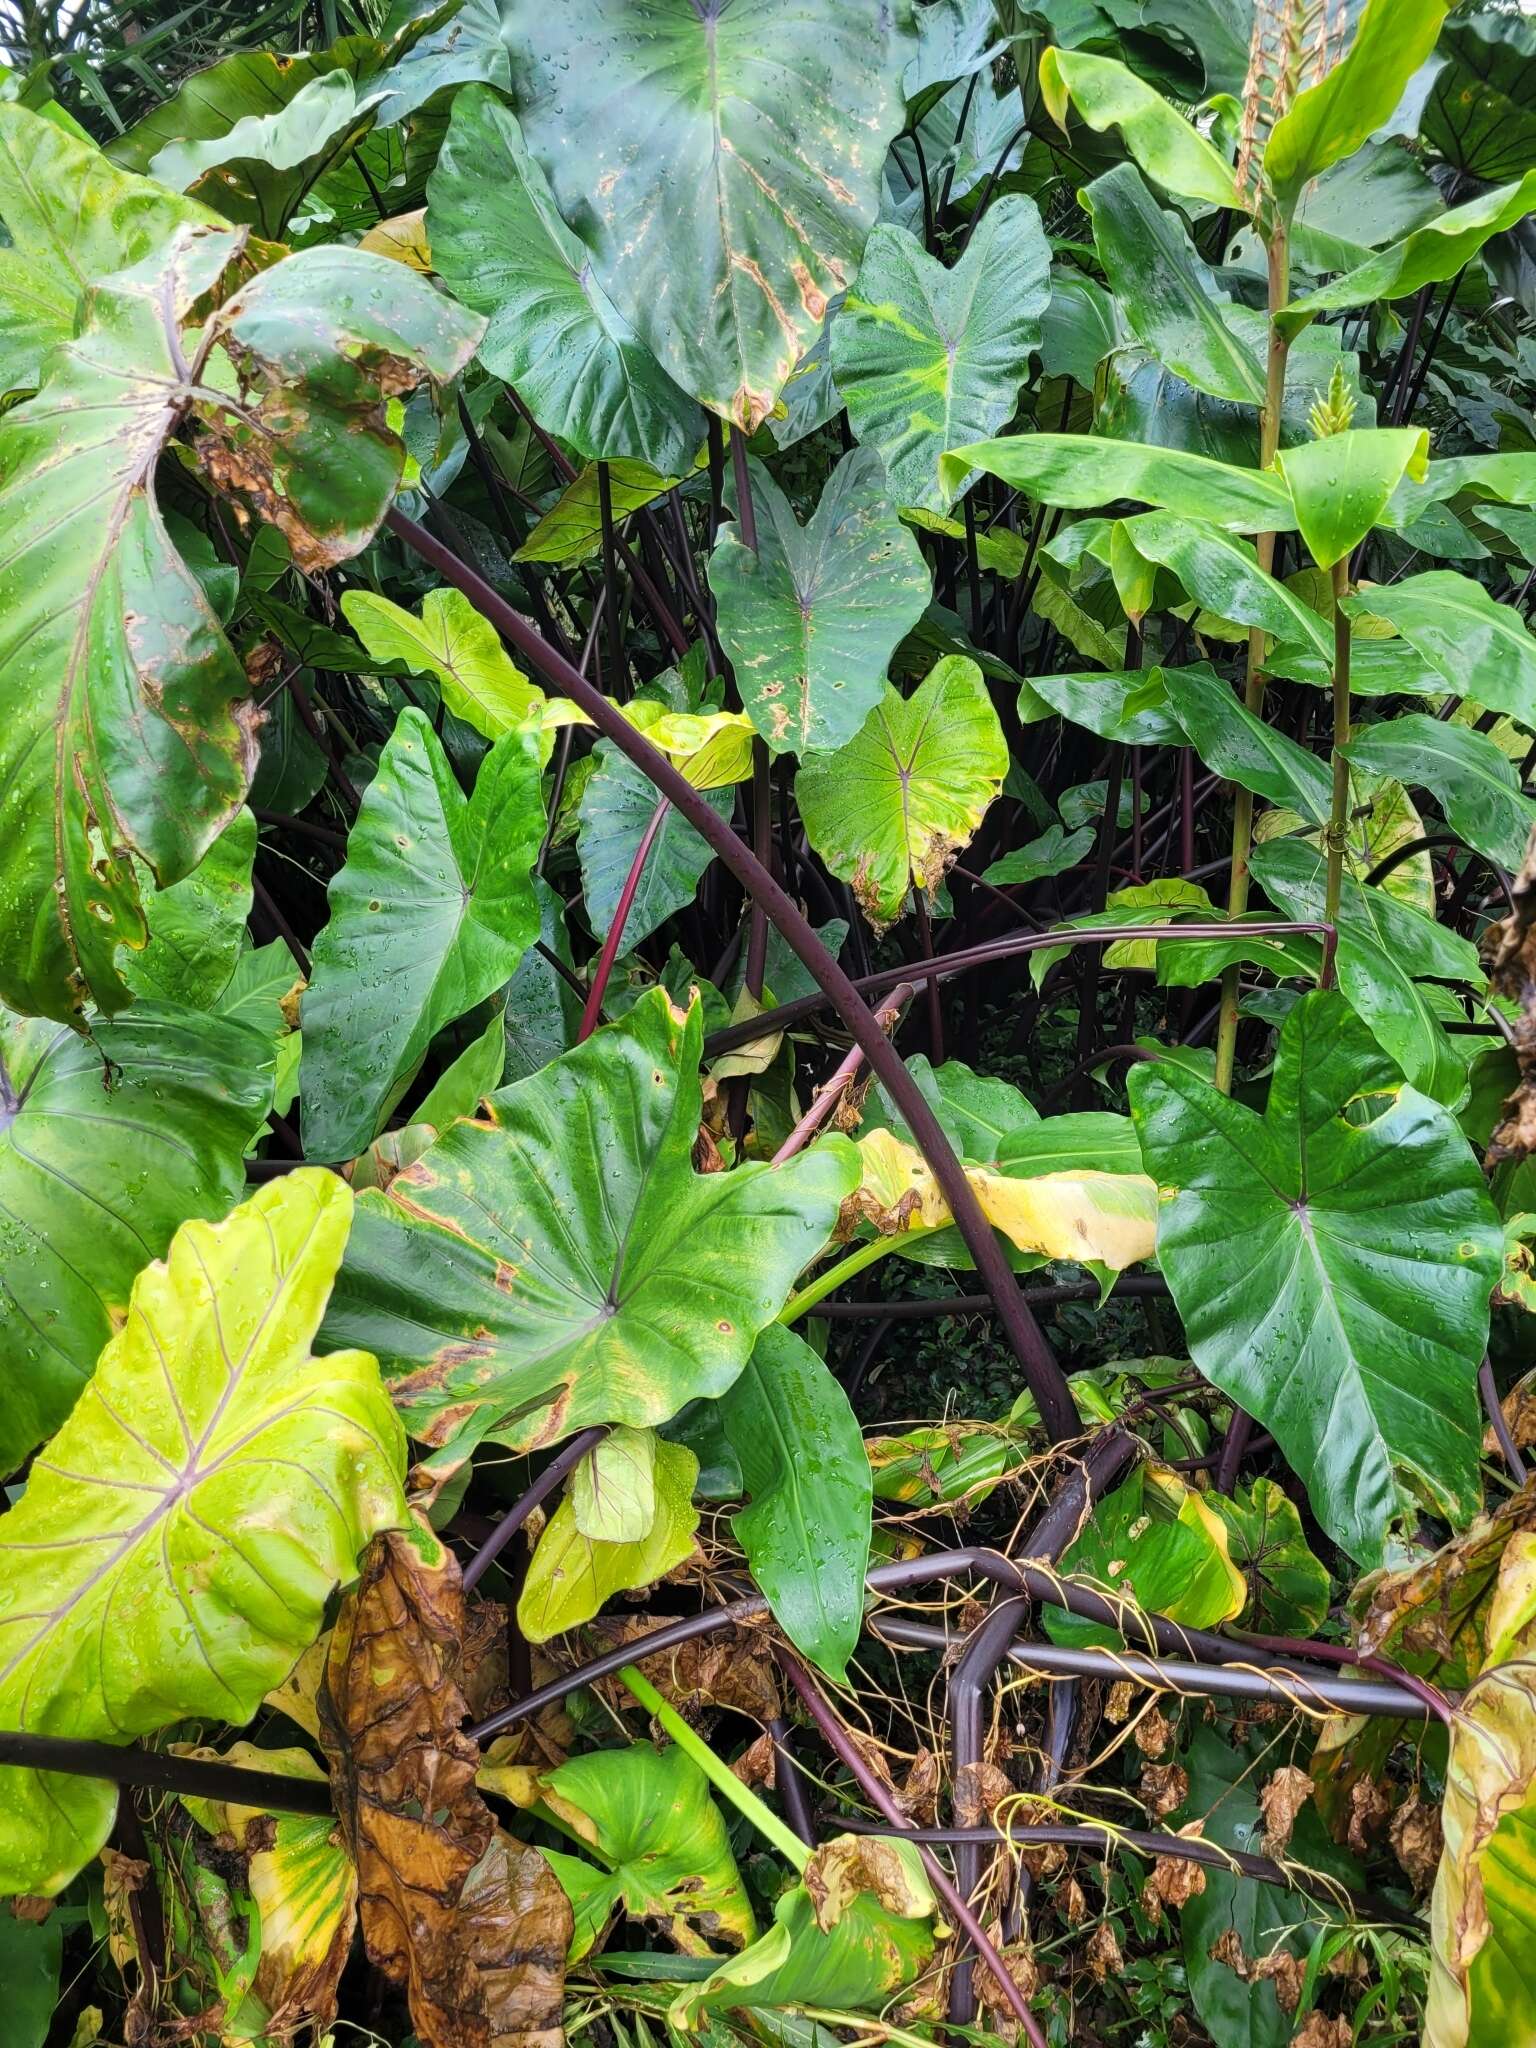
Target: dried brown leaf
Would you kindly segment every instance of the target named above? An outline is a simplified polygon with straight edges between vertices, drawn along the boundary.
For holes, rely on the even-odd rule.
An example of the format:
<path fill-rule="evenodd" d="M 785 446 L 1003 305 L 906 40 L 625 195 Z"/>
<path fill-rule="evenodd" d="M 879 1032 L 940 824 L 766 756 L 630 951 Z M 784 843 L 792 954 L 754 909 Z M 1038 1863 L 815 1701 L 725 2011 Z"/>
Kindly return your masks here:
<path fill-rule="evenodd" d="M 1104 1920 L 1099 1923 L 1085 1945 L 1084 1960 L 1089 1972 L 1101 1984 L 1111 1975 L 1119 1972 L 1124 1967 L 1124 1957 L 1111 1922 Z"/>
<path fill-rule="evenodd" d="M 1439 1865 L 1444 1840 L 1441 1811 L 1438 1804 L 1423 1804 L 1416 1789 L 1396 1810 L 1389 1826 L 1389 1840 L 1399 1863 L 1412 1882 L 1416 1891 L 1426 1891 L 1432 1883 Z"/>
<path fill-rule="evenodd" d="M 1206 1873 L 1203 1865 L 1187 1857 L 1172 1855 L 1158 1855 L 1143 1889 L 1143 1899 L 1149 1894 L 1163 1904 L 1181 1908 L 1190 1899 L 1204 1892 L 1206 1885 Z"/>
<path fill-rule="evenodd" d="M 1359 1856 L 1368 1854 L 1374 1840 L 1378 1838 L 1391 1812 L 1392 1803 L 1390 1794 L 1384 1786 L 1369 1777 L 1355 1781 L 1350 1790 L 1346 1838 L 1349 1848 Z"/>
<path fill-rule="evenodd" d="M 716 1709 L 743 1714 L 764 1726 L 781 1713 L 781 1698 L 769 1649 L 762 1636 L 747 1628 L 734 1628 L 640 1660 L 637 1666 L 659 1692 L 693 1722 L 707 1710 Z M 591 1623 L 585 1633 L 602 1648 L 615 1648 L 643 1638 L 655 1625 L 649 1617 L 604 1616 Z M 633 1701 L 619 1680 L 605 1681 L 603 1688 L 617 1706 L 633 1706 Z"/>
<path fill-rule="evenodd" d="M 1298 1813 L 1315 1790 L 1312 1778 L 1304 1770 L 1291 1766 L 1284 1766 L 1276 1770 L 1261 1790 L 1259 1798 L 1265 1826 L 1264 1842 L 1266 1853 L 1273 1857 L 1282 1857 L 1289 1845 Z"/>
<path fill-rule="evenodd" d="M 916 1753 L 903 1782 L 896 1792 L 897 1805 L 914 1824 L 921 1826 L 933 1825 L 937 1818 L 938 1802 L 942 1779 L 941 1769 L 937 1753 L 926 1747 L 920 1747 Z"/>
<path fill-rule="evenodd" d="M 468 1708 L 464 1669 L 465 1605 L 458 1564 L 423 1522 L 408 1532 L 385 1532 L 369 1546 L 358 1585 L 343 1603 L 331 1643 L 319 1710 L 338 1812 L 359 1873 L 361 1918 L 368 1956 L 390 1981 L 405 1987 L 415 2030 L 427 2048 L 558 2048 L 564 1967 L 573 1921 L 565 1894 L 538 1852 L 498 1836 L 493 1814 L 475 1787 L 480 1752 L 463 1731 Z"/>
<path fill-rule="evenodd" d="M 953 1802 L 957 1825 L 978 1826 L 991 1819 L 1002 1802 L 1013 1796 L 1015 1789 L 1007 1774 L 996 1764 L 984 1761 L 962 1765 L 954 1775 Z"/>
<path fill-rule="evenodd" d="M 1149 1818 L 1160 1819 L 1180 1806 L 1188 1796 L 1189 1782 L 1187 1771 L 1177 1763 L 1147 1764 L 1141 1773 L 1140 1790 Z"/>
<path fill-rule="evenodd" d="M 836 1926 L 854 1897 L 863 1892 L 872 1893 L 885 1910 L 900 1918 L 917 1918 L 932 1908 L 932 1896 L 909 1844 L 899 1844 L 896 1839 L 846 1834 L 821 1845 L 811 1855 L 802 1874 L 817 1925 L 824 1933 Z"/>
<path fill-rule="evenodd" d="M 1142 1754 L 1152 1758 L 1162 1758 L 1175 1738 L 1176 1723 L 1154 1706 L 1136 1722 L 1133 1731 L 1133 1740 Z"/>
<path fill-rule="evenodd" d="M 1351 2021 L 1345 2016 L 1330 2016 L 1314 2010 L 1294 2037 L 1292 2048 L 1351 2048 L 1354 2037 Z"/>
<path fill-rule="evenodd" d="M 1283 1948 L 1276 1948 L 1256 1962 L 1251 1974 L 1254 1981 L 1270 1981 L 1273 1986 L 1277 2003 L 1285 2014 L 1293 2014 L 1299 2002 L 1305 1974 L 1305 1961 Z"/>

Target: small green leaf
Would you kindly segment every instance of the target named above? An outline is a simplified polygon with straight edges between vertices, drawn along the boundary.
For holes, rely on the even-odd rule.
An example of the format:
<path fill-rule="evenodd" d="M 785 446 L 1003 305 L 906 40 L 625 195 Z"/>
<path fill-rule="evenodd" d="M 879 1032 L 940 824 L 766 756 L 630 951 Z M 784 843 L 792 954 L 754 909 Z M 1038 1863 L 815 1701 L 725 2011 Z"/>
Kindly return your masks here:
<path fill-rule="evenodd" d="M 750 1505 L 732 1515 L 732 1530 L 779 1623 L 799 1652 L 841 1684 L 861 1632 L 871 1536 L 872 1481 L 859 1424 L 845 1392 L 821 1358 L 794 1331 L 774 1324 L 760 1334 L 749 1363 L 719 1404 L 725 1433 L 738 1458 Z"/>
<path fill-rule="evenodd" d="M 205 1010 L 214 1007 L 232 977 L 240 954 L 252 900 L 251 874 L 257 841 L 256 821 L 249 810 L 241 810 L 188 877 L 164 890 L 155 890 L 147 871 L 140 872 L 139 881 L 149 939 L 142 952 L 125 952 L 118 965 L 122 978 L 137 998 L 159 1000 Z"/>
<path fill-rule="evenodd" d="M 1291 492 L 1299 529 L 1315 563 L 1326 569 L 1343 559 L 1381 522 L 1389 500 L 1404 476 L 1422 480 L 1427 470 L 1428 430 L 1409 428 L 1368 428 L 1339 432 L 1279 452 L 1275 463 Z"/>
<path fill-rule="evenodd" d="M 1125 1601 L 1145 1614 L 1160 1615 L 1191 1627 L 1207 1628 L 1236 1617 L 1242 1608 L 1247 1588 L 1228 1551 L 1225 1526 L 1200 1495 L 1171 1470 L 1157 1466 L 1138 1469 L 1128 1481 L 1096 1504 L 1091 1521 L 1062 1556 L 1062 1571 L 1090 1582 L 1111 1599 Z M 1086 1622 L 1059 1609 L 1048 1609 L 1043 1621 L 1051 1640 L 1065 1644 L 1118 1643 L 1117 1633 L 1101 1624 Z"/>
<path fill-rule="evenodd" d="M 1203 1495 L 1204 1502 L 1226 1527 L 1228 1550 L 1234 1564 L 1247 1580 L 1248 1599 L 1238 1619 L 1243 1627 L 1262 1633 L 1309 1638 L 1327 1617 L 1331 1588 L 1330 1573 L 1306 1543 L 1298 1510 L 1277 1481 L 1260 1476 L 1228 1498 L 1212 1490 Z"/>
<path fill-rule="evenodd" d="M 690 1556 L 699 1517 L 690 1500 L 699 1465 L 692 1452 L 680 1445 L 658 1440 L 655 1447 L 653 1518 L 639 1539 L 611 1541 L 584 1534 L 578 1524 L 575 1498 L 569 1493 L 563 1497 L 536 1543 L 517 1605 L 518 1626 L 530 1642 L 542 1643 L 593 1618 L 614 1594 L 647 1588 Z"/>
<path fill-rule="evenodd" d="M 519 726 L 544 700 L 542 692 L 518 669 L 507 654 L 496 631 L 461 592 L 452 588 L 429 591 L 423 600 L 419 617 L 372 591 L 352 590 L 342 593 L 341 611 L 369 654 L 377 660 L 404 663 L 414 674 L 431 676 L 440 684 L 447 709 L 492 741 Z"/>
<path fill-rule="evenodd" d="M 1040 334 L 1040 317 L 1049 296 L 1049 250 L 1033 199 L 1011 193 L 991 206 L 950 271 L 927 255 L 916 236 L 882 223 L 868 237 L 857 278 L 830 327 L 830 366 L 856 438 L 880 452 L 896 503 L 944 513 L 958 493 L 951 479 L 940 479 L 940 459 L 951 448 L 992 434 L 1010 418 Z"/>

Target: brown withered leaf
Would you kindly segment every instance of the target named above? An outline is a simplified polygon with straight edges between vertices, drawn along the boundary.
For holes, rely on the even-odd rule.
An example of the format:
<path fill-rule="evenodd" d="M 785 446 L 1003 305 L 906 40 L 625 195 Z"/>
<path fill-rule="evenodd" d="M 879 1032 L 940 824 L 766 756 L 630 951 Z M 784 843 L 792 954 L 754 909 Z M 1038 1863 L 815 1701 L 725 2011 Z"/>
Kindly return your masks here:
<path fill-rule="evenodd" d="M 1272 1857 L 1283 1856 L 1290 1842 L 1297 1816 L 1301 1808 L 1313 1794 L 1314 1784 L 1307 1772 L 1292 1766 L 1282 1766 L 1274 1772 L 1260 1792 L 1259 1801 L 1265 1827 L 1264 1842 L 1266 1853 Z"/>
<path fill-rule="evenodd" d="M 1354 2038 L 1354 2031 L 1350 2020 L 1344 2016 L 1330 2016 L 1314 2010 L 1293 2038 L 1292 2048 L 1350 2048 Z"/>
<path fill-rule="evenodd" d="M 1019 2038 L 1019 2024 L 1004 1990 L 991 1970 L 977 1966 L 972 1973 L 977 2000 L 989 2034 L 1011 2043 Z M 1032 1999 L 1040 1988 L 1041 1975 L 1029 1938 L 1006 1942 L 1000 1923 L 992 1922 L 987 1931 L 1011 1980 L 1026 1999 Z"/>
<path fill-rule="evenodd" d="M 1349 1814 L 1346 1836 L 1347 1846 L 1358 1855 L 1367 1855 L 1391 1812 L 1391 1796 L 1384 1786 L 1369 1778 L 1361 1778 L 1351 1786 L 1349 1798 Z"/>
<path fill-rule="evenodd" d="M 1255 1968 L 1244 1950 L 1241 1938 L 1236 1929 L 1229 1927 L 1222 1932 L 1208 1950 L 1210 1959 L 1230 1969 L 1244 1981 L 1251 1980 Z"/>
<path fill-rule="evenodd" d="M 1293 2014 L 1299 2002 L 1305 1974 L 1305 1961 L 1281 1946 L 1257 1960 L 1250 1974 L 1254 1981 L 1271 1981 L 1276 1999 L 1282 2013 Z"/>
<path fill-rule="evenodd" d="M 1075 1927 L 1081 1924 L 1087 1918 L 1089 1909 L 1086 1897 L 1076 1877 L 1069 1877 L 1058 1898 L 1060 1909 L 1068 1925 Z"/>
<path fill-rule="evenodd" d="M 1441 1811 L 1438 1804 L 1424 1804 L 1415 1789 L 1394 1813 L 1389 1828 L 1390 1842 L 1399 1863 L 1412 1882 L 1416 1891 L 1426 1891 L 1432 1883 L 1439 1865 L 1444 1841 Z"/>
<path fill-rule="evenodd" d="M 1521 1076 L 1517 1087 L 1504 1104 L 1502 1124 L 1494 1131 L 1485 1157 L 1489 1166 L 1526 1157 L 1536 1150 L 1536 835 L 1534 831 L 1521 867 L 1511 886 L 1511 916 L 1487 927 L 1480 949 L 1493 991 L 1520 1005 L 1521 1013 L 1512 1027 L 1512 1042 Z"/>
<path fill-rule="evenodd" d="M 1129 1718 L 1134 1698 L 1134 1689 L 1128 1680 L 1118 1680 L 1110 1688 L 1104 1708 L 1105 1718 L 1113 1725 L 1120 1726 Z"/>
<path fill-rule="evenodd" d="M 801 1874 L 817 1925 L 824 1933 L 837 1926 L 849 1904 L 861 1892 L 872 1893 L 885 1910 L 900 1918 L 917 1918 L 932 1909 L 932 1896 L 912 1846 L 891 1838 L 845 1834 L 820 1845 L 811 1855 Z"/>
<path fill-rule="evenodd" d="M 1160 1758 L 1165 1755 L 1176 1734 L 1176 1723 L 1154 1706 L 1136 1722 L 1133 1729 L 1133 1740 L 1142 1754 L 1151 1758 Z"/>
<path fill-rule="evenodd" d="M 390 1981 L 405 1987 L 414 2028 L 427 2048 L 558 2048 L 565 1953 L 573 1925 L 569 1904 L 537 1851 L 498 1844 L 494 1815 L 475 1787 L 479 1752 L 463 1731 L 469 1705 L 464 1688 L 465 1605 L 458 1563 L 422 1520 L 374 1538 L 333 1632 L 319 1707 L 337 1809 L 359 1873 L 361 1919 L 368 1956 Z"/>
<path fill-rule="evenodd" d="M 667 1700 L 693 1722 L 710 1708 L 740 1713 L 764 1726 L 781 1714 L 781 1699 L 769 1648 L 762 1636 L 748 1628 L 733 1628 L 640 1660 L 637 1667 Z M 603 1616 L 590 1623 L 584 1633 L 600 1648 L 616 1648 L 642 1638 L 654 1628 L 654 1621 L 643 1617 Z M 617 1678 L 599 1685 L 618 1707 L 632 1707 L 632 1697 Z"/>
<path fill-rule="evenodd" d="M 954 1774 L 953 1800 L 957 1826 L 979 1826 L 992 1818 L 1000 1804 L 1014 1794 L 1015 1788 L 1005 1771 L 989 1760 L 962 1765 Z"/>
<path fill-rule="evenodd" d="M 1084 1946 L 1084 1959 L 1089 1972 L 1098 1982 L 1103 1983 L 1112 1974 L 1118 1973 L 1124 1967 L 1124 1957 L 1111 1922 L 1105 1919 L 1097 1926 Z"/>
<path fill-rule="evenodd" d="M 1144 1900 L 1150 1895 L 1161 1903 L 1174 1907 L 1182 1907 L 1190 1899 L 1204 1892 L 1206 1885 L 1206 1867 L 1190 1858 L 1172 1855 L 1158 1855 L 1143 1889 Z"/>
<path fill-rule="evenodd" d="M 777 1762 L 777 1748 L 771 1735 L 765 1733 L 753 1741 L 736 1759 L 730 1768 L 741 1783 L 754 1790 L 770 1788 L 775 1782 Z"/>
<path fill-rule="evenodd" d="M 1188 1796 L 1189 1782 L 1187 1771 L 1177 1763 L 1147 1764 L 1141 1773 L 1140 1792 L 1150 1818 L 1160 1819 L 1180 1806 Z"/>
<path fill-rule="evenodd" d="M 921 1747 L 917 1751 L 902 1783 L 896 1790 L 896 1801 L 903 1814 L 915 1824 L 921 1826 L 933 1825 L 936 1821 L 942 1778 L 940 1762 L 936 1753 L 927 1747 Z"/>

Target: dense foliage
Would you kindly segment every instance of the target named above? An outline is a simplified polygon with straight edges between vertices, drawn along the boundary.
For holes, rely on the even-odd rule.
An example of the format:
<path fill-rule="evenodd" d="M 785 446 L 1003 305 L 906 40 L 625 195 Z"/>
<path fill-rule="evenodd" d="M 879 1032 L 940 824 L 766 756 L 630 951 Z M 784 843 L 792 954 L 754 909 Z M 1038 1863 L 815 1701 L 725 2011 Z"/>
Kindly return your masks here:
<path fill-rule="evenodd" d="M 1432 0 L 460 0 L 60 8 L 24 4 L 0 33 L 0 1465 L 0 2036 L 9 2048 L 368 2041 L 406 2048 L 960 2041 L 1515 2048 L 1536 2038 L 1536 1479 L 1530 1315 L 1536 1308 L 1536 23 Z"/>

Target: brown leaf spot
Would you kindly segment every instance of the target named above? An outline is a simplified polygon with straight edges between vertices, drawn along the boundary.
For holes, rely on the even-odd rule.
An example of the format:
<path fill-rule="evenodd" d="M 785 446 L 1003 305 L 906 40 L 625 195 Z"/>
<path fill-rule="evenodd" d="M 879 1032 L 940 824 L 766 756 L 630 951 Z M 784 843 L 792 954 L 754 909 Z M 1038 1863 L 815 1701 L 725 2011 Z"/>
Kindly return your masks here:
<path fill-rule="evenodd" d="M 1273 1857 L 1283 1856 L 1289 1844 L 1297 1815 L 1314 1791 L 1313 1779 L 1304 1771 L 1290 1765 L 1276 1770 L 1261 1790 L 1259 1802 L 1265 1825 L 1264 1841 L 1266 1853 Z"/>

